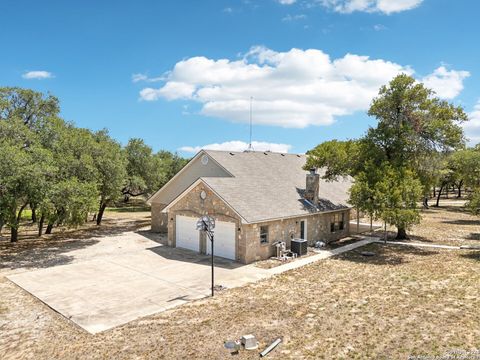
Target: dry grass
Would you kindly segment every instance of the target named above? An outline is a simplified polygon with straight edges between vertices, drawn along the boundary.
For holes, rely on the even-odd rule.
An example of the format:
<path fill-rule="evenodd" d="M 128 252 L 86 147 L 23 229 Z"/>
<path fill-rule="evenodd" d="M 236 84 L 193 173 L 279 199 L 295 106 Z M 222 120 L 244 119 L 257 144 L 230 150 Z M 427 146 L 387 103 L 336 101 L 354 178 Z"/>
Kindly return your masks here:
<path fill-rule="evenodd" d="M 223 359 L 231 357 L 223 347 L 223 340 L 239 338 L 242 334 L 253 333 L 258 337 L 261 349 L 277 337 L 282 337 L 283 343 L 268 356 L 272 358 L 377 359 L 405 359 L 411 354 L 442 354 L 453 348 L 471 349 L 480 348 L 480 252 L 422 249 L 399 246 L 374 244 L 362 249 L 376 252 L 376 257 L 360 256 L 360 249 L 244 287 L 220 292 L 215 298 L 202 300 L 162 313 L 144 318 L 94 336 L 86 333 L 5 279 L 0 279 L 0 308 L 8 309 L 0 315 L 0 358 L 24 358 L 41 359 L 64 358 L 107 358 L 124 359 L 139 358 L 162 359 L 191 358 Z M 473 220 L 456 211 L 436 210 L 425 214 L 423 241 L 457 242 L 460 230 L 465 242 L 470 233 L 480 233 L 480 227 L 463 220 Z M 258 353 L 242 351 L 237 359 L 258 358 Z M 444 227 L 445 221 L 457 222 L 450 229 Z"/>

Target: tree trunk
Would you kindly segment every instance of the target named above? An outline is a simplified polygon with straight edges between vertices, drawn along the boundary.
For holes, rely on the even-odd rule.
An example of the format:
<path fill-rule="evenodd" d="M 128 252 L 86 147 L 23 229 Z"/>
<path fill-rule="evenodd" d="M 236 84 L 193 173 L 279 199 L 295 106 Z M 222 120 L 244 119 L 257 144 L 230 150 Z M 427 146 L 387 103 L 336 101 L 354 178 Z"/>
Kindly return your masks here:
<path fill-rule="evenodd" d="M 406 233 L 406 229 L 404 228 L 398 227 L 397 230 L 397 234 L 396 239 L 400 240 L 407 239 L 408 239 L 408 237 Z"/>
<path fill-rule="evenodd" d="M 45 216 L 43 213 L 40 218 L 40 220 L 38 226 L 38 237 L 41 237 L 43 233 L 43 228 L 45 217 Z"/>
<path fill-rule="evenodd" d="M 36 223 L 37 222 L 36 209 L 34 206 L 30 205 L 31 209 L 31 219 L 32 223 Z"/>
<path fill-rule="evenodd" d="M 28 204 L 25 204 L 21 206 L 15 219 L 15 225 L 11 227 L 11 242 L 17 242 L 18 240 L 18 229 L 20 224 L 21 218 L 23 211 L 27 205 Z"/>
<path fill-rule="evenodd" d="M 429 209 L 428 198 L 428 196 L 425 196 L 423 202 L 423 206 L 425 209 Z"/>
<path fill-rule="evenodd" d="M 0 219 L 0 235 L 1 233 L 4 225 L 4 221 L 1 217 Z"/>
<path fill-rule="evenodd" d="M 124 203 L 128 203 L 130 198 L 130 195 L 128 194 L 124 194 Z"/>
<path fill-rule="evenodd" d="M 463 181 L 462 179 L 459 183 L 458 188 L 458 193 L 457 198 L 461 198 L 462 194 L 462 193 L 461 189 L 463 185 Z"/>
<path fill-rule="evenodd" d="M 101 223 L 105 209 L 107 205 L 107 204 L 102 202 L 99 209 L 97 217 L 97 225 L 101 225 Z"/>
<path fill-rule="evenodd" d="M 433 189 L 433 197 L 436 197 L 436 186 L 434 186 Z"/>
<path fill-rule="evenodd" d="M 46 234 L 51 234 L 52 232 L 52 228 L 53 230 L 54 225 L 53 223 L 49 223 L 47 226 L 45 233 Z"/>
<path fill-rule="evenodd" d="M 434 206 L 439 207 L 439 204 L 440 198 L 444 185 L 442 185 L 439 190 L 437 196 L 436 205 Z"/>
<path fill-rule="evenodd" d="M 374 216 L 370 215 L 370 231 L 373 231 L 373 217 Z"/>
<path fill-rule="evenodd" d="M 11 230 L 11 240 L 9 240 L 13 243 L 18 241 L 18 228 L 16 227 L 12 227 Z"/>

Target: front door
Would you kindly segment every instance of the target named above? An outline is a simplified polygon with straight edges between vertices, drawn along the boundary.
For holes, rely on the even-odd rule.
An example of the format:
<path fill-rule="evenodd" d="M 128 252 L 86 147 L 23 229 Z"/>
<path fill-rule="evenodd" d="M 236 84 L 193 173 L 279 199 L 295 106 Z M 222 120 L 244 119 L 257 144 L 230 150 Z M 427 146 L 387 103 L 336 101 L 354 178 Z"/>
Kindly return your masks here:
<path fill-rule="evenodd" d="M 306 220 L 302 220 L 300 223 L 300 238 L 302 239 L 306 239 L 306 233 L 307 235 L 306 226 Z"/>

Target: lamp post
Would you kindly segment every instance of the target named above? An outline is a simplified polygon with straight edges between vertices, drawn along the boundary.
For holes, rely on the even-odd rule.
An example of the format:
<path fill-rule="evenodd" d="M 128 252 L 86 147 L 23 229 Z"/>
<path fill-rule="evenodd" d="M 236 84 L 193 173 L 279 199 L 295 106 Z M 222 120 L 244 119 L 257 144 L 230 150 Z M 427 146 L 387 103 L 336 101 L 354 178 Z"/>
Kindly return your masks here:
<path fill-rule="evenodd" d="M 213 229 L 215 228 L 215 221 L 212 217 L 208 216 L 202 216 L 197 222 L 196 226 L 197 230 L 202 231 L 206 233 L 211 243 L 211 296 L 214 297 L 214 233 Z"/>

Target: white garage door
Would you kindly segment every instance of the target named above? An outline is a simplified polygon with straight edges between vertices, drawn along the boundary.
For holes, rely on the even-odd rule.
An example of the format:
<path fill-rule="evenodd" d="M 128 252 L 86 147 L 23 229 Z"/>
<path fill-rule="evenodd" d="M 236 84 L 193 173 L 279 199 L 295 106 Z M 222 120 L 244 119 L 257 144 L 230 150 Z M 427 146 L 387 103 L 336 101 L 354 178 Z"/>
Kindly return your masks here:
<path fill-rule="evenodd" d="M 235 229 L 236 225 L 232 222 L 226 222 L 216 221 L 214 232 L 214 255 L 216 256 L 223 257 L 229 259 L 236 260 L 235 254 L 236 242 Z M 211 244 L 207 236 L 207 254 L 211 254 Z"/>
<path fill-rule="evenodd" d="M 197 218 L 190 217 L 178 215 L 176 217 L 176 247 L 184 248 L 198 252 L 200 251 L 199 231 L 196 228 Z"/>

